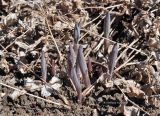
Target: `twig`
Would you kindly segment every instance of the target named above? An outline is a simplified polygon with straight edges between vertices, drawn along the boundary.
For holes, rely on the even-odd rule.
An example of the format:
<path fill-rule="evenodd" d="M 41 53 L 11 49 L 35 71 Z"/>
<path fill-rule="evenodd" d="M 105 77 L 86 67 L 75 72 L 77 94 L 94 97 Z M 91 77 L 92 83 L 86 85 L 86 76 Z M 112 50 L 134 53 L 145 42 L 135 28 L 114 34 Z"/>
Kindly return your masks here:
<path fill-rule="evenodd" d="M 94 33 L 94 32 L 89 31 L 85 29 L 80 29 L 83 31 L 90 33 L 92 35 L 99 37 L 103 39 L 106 39 L 113 43 L 117 43 L 122 46 L 133 50 L 138 52 L 139 53 L 140 53 L 147 56 L 148 55 L 140 50 L 135 49 L 137 48 L 130 47 L 124 44 L 116 42 L 107 38 L 106 38 Z"/>
<path fill-rule="evenodd" d="M 97 52 L 103 44 L 104 43 L 104 39 L 101 39 L 99 43 L 93 50 L 93 51 Z M 101 35 L 102 36 L 104 33 L 101 34 Z"/>
<path fill-rule="evenodd" d="M 101 16 L 102 16 L 103 13 L 101 12 L 98 16 L 89 22 L 85 24 L 84 24 L 83 28 L 90 24 L 96 20 Z"/>
<path fill-rule="evenodd" d="M 131 63 L 127 63 L 125 66 L 136 65 L 134 64 L 139 64 L 141 62 L 129 62 Z"/>
<path fill-rule="evenodd" d="M 149 113 L 139 106 L 128 98 L 118 85 L 116 85 L 115 83 L 113 84 L 117 86 L 117 87 L 121 92 L 127 99 L 129 102 L 135 106 L 148 115 L 151 115 Z"/>
<path fill-rule="evenodd" d="M 134 58 L 137 53 L 138 55 L 138 52 L 137 52 L 132 56 L 124 63 L 114 70 L 117 71 L 119 70 L 123 67 L 130 61 Z"/>
<path fill-rule="evenodd" d="M 104 43 L 104 39 L 101 39 L 99 43 L 94 49 L 93 51 L 97 52 L 101 47 Z M 112 24 L 115 19 L 114 17 L 110 23 L 110 26 Z M 101 37 L 104 33 L 105 36 L 105 32 L 103 30 L 102 34 L 100 34 Z M 104 16 L 102 19 L 104 19 L 106 17 Z M 108 39 L 110 39 L 109 37 Z M 110 29 L 111 29 L 111 28 L 110 27 Z M 106 36 L 106 38 L 107 38 L 107 37 Z"/>
<path fill-rule="evenodd" d="M 54 43 L 58 52 L 60 58 L 60 62 L 63 58 L 62 55 L 58 47 L 56 40 L 55 40 L 49 25 L 47 18 L 45 18 L 46 23 L 49 30 L 49 32 Z M 46 17 L 47 17 L 43 8 L 39 5 L 38 6 L 41 10 L 42 14 Z"/>
<path fill-rule="evenodd" d="M 48 100 L 38 96 L 31 94 L 26 92 L 25 94 L 31 96 L 35 98 L 40 99 L 48 103 L 50 103 L 60 106 L 62 106 L 68 109 L 71 109 L 71 107 L 64 104 L 59 103 L 51 101 L 52 100 Z M 22 92 L 22 90 L 16 88 L 3 83 L 0 83 L 0 85 L 2 85 L 9 88 L 13 89 L 17 91 Z"/>
<path fill-rule="evenodd" d="M 48 22 L 47 18 L 46 21 L 46 23 L 48 28 L 51 35 L 52 40 L 53 40 L 58 52 L 60 59 L 61 61 L 63 59 L 62 55 L 55 40 L 50 28 Z"/>
<path fill-rule="evenodd" d="M 27 65 L 20 61 L 19 61 L 23 66 L 31 72 L 43 82 L 57 93 L 60 98 L 63 98 L 61 99 L 64 100 L 64 99 L 67 100 L 64 96 L 62 97 L 62 95 L 60 95 L 60 93 L 56 90 L 48 83 L 38 75 L 33 71 L 32 70 L 32 69 L 27 66 Z M 2 47 L 4 51 L 7 51 L 5 52 L 9 54 L 7 50 L 1 45 L 1 47 Z M 18 60 L 20 59 L 14 58 Z M 64 102 L 65 102 L 66 101 L 64 101 Z M 67 101 L 67 102 L 68 102 L 69 101 Z"/>
<path fill-rule="evenodd" d="M 101 22 L 101 19 L 97 24 L 92 27 L 93 28 L 97 27 Z M 88 33 L 87 31 L 79 40 L 83 39 Z M 85 26 L 86 26 L 86 25 L 85 24 Z"/>
<path fill-rule="evenodd" d="M 127 47 L 118 57 L 116 60 L 117 63 L 118 61 L 122 56 L 123 54 L 124 56 L 124 54 L 128 49 Z M 139 39 L 137 39 L 133 41 L 129 46 L 129 47 L 133 46 L 136 42 L 138 42 Z"/>
<path fill-rule="evenodd" d="M 106 10 L 112 8 L 118 7 L 124 4 L 118 4 L 116 5 L 115 5 L 107 7 L 85 7 L 82 9 L 102 9 Z"/>
<path fill-rule="evenodd" d="M 24 36 L 30 29 L 30 28 L 22 34 L 16 38 L 15 39 L 13 42 L 8 45 L 5 49 L 7 49 L 13 45 L 17 40 L 18 39 Z M 4 50 L 3 49 L 3 51 L 4 51 Z"/>

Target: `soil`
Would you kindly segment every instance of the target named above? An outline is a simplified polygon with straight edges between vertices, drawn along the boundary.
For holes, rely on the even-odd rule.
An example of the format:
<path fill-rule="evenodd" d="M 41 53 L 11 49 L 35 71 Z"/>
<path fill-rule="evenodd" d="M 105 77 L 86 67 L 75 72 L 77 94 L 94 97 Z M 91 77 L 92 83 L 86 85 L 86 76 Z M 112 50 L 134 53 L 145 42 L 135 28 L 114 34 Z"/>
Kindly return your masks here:
<path fill-rule="evenodd" d="M 64 100 L 58 95 L 62 95 L 69 101 L 68 105 L 72 108 L 68 109 L 62 106 L 53 104 L 26 94 L 21 95 L 13 99 L 10 96 L 14 90 L 0 84 L 0 115 L 3 116 L 60 116 L 119 116 L 128 115 L 121 108 L 123 104 L 127 107 L 133 106 L 139 109 L 139 114 L 139 116 L 148 116 L 145 112 L 140 109 L 141 108 L 151 115 L 156 116 L 160 115 L 160 101 L 159 97 L 152 97 L 160 94 L 159 82 L 154 74 L 160 71 L 159 65 L 155 64 L 160 62 L 157 56 L 160 48 L 158 44 L 160 37 L 160 28 L 156 25 L 159 25 L 158 18 L 160 15 L 159 3 L 157 2 L 150 3 L 150 1 L 135 0 L 135 2 L 128 1 L 92 0 L 53 0 L 34 0 L 18 0 L 16 3 L 15 0 L 0 0 L 0 57 L 1 61 L 0 68 L 0 83 L 4 83 L 18 89 L 25 89 L 29 93 L 58 103 L 65 104 Z M 81 28 L 81 38 L 78 43 L 84 45 L 84 55 L 88 54 L 89 57 L 93 60 L 92 65 L 92 71 L 88 73 L 91 83 L 94 87 L 89 94 L 83 97 L 82 103 L 78 103 L 77 93 L 74 88 L 67 73 L 67 57 L 69 44 L 74 42 L 74 38 L 73 34 L 75 22 L 80 22 Z M 123 67 L 113 75 L 112 81 L 123 77 L 126 81 L 133 80 L 138 90 L 142 90 L 145 95 L 141 97 L 133 96 L 133 91 L 130 95 L 128 89 L 126 89 L 124 85 L 108 87 L 102 82 L 95 83 L 102 73 L 106 73 L 108 70 L 108 60 L 109 54 L 105 55 L 103 45 L 97 51 L 95 48 L 103 37 L 100 37 L 103 32 L 104 22 L 104 17 L 109 10 L 111 13 L 111 20 L 113 21 L 111 25 L 110 39 L 114 42 L 122 44 L 119 48 L 118 56 L 126 49 L 126 51 L 118 61 L 115 67 L 115 69 L 123 64 L 133 55 L 135 55 L 129 63 L 139 62 L 137 64 L 129 65 Z M 42 75 L 41 68 L 41 50 L 47 46 L 46 63 L 47 61 L 47 77 L 50 78 L 54 75 L 52 71 L 55 68 L 57 77 L 62 81 L 62 85 L 59 90 L 52 91 L 51 96 L 43 97 L 40 90 L 31 91 L 25 87 L 25 80 L 28 78 L 32 79 L 38 86 L 46 84 L 40 79 Z M 129 46 L 135 39 L 140 39 L 129 49 L 121 46 L 125 45 Z M 124 98 L 124 94 L 138 106 L 128 101 L 124 103 Z M 53 40 L 53 36 L 61 53 L 62 58 L 61 60 L 56 46 Z M 81 80 L 82 91 L 83 90 L 87 89 Z M 149 66 L 153 68 L 155 73 L 153 74 L 150 69 Z M 55 62 L 55 67 L 51 64 L 53 59 Z M 141 49 L 142 52 L 135 53 Z M 150 101 L 146 104 L 146 99 Z M 132 48 L 136 48 L 135 52 Z M 118 72 L 120 76 L 116 76 Z M 91 32 L 86 33 L 86 30 Z"/>

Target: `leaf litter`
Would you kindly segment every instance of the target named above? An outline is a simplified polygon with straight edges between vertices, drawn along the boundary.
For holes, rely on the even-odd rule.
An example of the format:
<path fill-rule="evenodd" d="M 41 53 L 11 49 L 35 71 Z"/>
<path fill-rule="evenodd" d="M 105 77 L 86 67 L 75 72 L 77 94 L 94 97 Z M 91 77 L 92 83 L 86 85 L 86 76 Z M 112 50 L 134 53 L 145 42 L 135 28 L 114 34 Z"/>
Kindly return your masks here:
<path fill-rule="evenodd" d="M 160 72 L 160 57 L 159 59 L 160 49 L 159 43 L 160 35 L 160 23 L 159 19 L 160 15 L 159 4 L 159 0 L 144 0 L 123 1 L 99 0 L 59 0 L 52 1 L 50 0 L 37 0 L 33 1 L 29 0 L 0 0 L 0 89 L 0 103 L 3 109 L 0 106 L 0 115 L 9 115 L 14 112 L 17 115 L 45 115 L 49 114 L 58 115 L 110 115 L 138 115 L 158 115 L 160 103 Z"/>

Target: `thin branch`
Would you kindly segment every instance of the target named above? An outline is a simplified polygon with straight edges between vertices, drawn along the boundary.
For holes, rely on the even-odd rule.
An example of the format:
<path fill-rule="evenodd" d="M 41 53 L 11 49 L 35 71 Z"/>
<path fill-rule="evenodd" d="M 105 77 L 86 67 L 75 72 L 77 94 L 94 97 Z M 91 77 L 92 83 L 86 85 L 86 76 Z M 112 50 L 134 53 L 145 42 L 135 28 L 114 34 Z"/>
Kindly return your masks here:
<path fill-rule="evenodd" d="M 25 94 L 35 98 L 40 99 L 48 103 L 50 103 L 60 106 L 62 106 L 68 109 L 71 109 L 71 107 L 64 104 L 59 103 L 51 101 L 52 100 L 48 100 L 38 96 L 31 94 L 26 92 Z M 20 92 L 23 92 L 23 90 L 18 89 L 9 85 L 2 83 L 0 83 L 0 85 L 3 85 L 4 86 L 12 89 Z"/>
<path fill-rule="evenodd" d="M 118 4 L 116 5 L 105 7 L 85 7 L 82 9 L 102 9 L 106 10 L 112 8 L 118 7 L 124 5 L 122 4 Z"/>
<path fill-rule="evenodd" d="M 116 67 L 115 71 L 119 71 L 122 67 L 126 66 L 126 64 L 134 58 L 137 53 L 138 55 L 138 52 L 137 52 L 132 56 L 125 62 L 117 68 Z"/>
<path fill-rule="evenodd" d="M 83 28 L 92 23 L 100 17 L 101 17 L 103 13 L 101 12 L 98 16 L 89 22 L 85 24 L 84 24 Z"/>
<path fill-rule="evenodd" d="M 106 38 L 94 33 L 94 32 L 89 31 L 85 29 L 80 29 L 83 31 L 87 32 L 92 35 L 99 37 L 103 39 L 106 39 L 113 43 L 118 43 L 120 46 L 128 48 L 138 52 L 139 53 L 143 54 L 144 55 L 148 56 L 148 55 L 140 50 L 135 49 L 137 48 L 130 47 L 124 44 L 116 42 L 107 38 Z"/>
<path fill-rule="evenodd" d="M 61 61 L 63 59 L 62 55 L 59 49 L 55 39 L 54 38 L 54 37 L 49 26 L 48 21 L 46 18 L 46 23 L 48 28 L 51 35 L 51 37 L 55 45 L 59 55 Z"/>
<path fill-rule="evenodd" d="M 121 89 L 119 86 L 114 83 L 114 85 L 118 86 L 117 87 L 121 92 L 127 99 L 129 102 L 138 108 L 145 113 L 150 116 L 150 114 L 142 108 L 135 103 L 129 99 Z"/>
<path fill-rule="evenodd" d="M 49 30 L 49 32 L 54 43 L 58 52 L 60 58 L 60 62 L 63 58 L 62 55 L 58 47 L 56 40 L 55 40 L 50 27 L 48 22 L 47 18 L 45 18 L 45 21 Z M 45 12 L 43 8 L 39 5 L 37 6 L 39 7 L 41 11 L 44 16 L 47 17 Z"/>
<path fill-rule="evenodd" d="M 19 36 L 17 38 L 16 37 L 14 41 L 7 46 L 6 47 L 5 49 L 7 49 L 13 45 L 17 40 L 18 39 L 24 36 L 31 28 L 30 28 L 27 30 Z M 4 51 L 4 50 L 3 49 L 3 51 Z"/>
<path fill-rule="evenodd" d="M 62 98 L 62 101 L 64 97 L 66 101 L 67 100 L 63 95 L 63 98 L 61 94 L 60 96 L 60 93 L 52 87 L 52 85 L 48 83 L 38 75 L 30 68 L 25 64 L 23 62 L 19 61 L 24 67 L 37 77 L 43 82 L 57 93 L 60 98 Z M 6 51 L 7 54 L 9 54 L 7 50 L 0 44 L 4 51 Z M 16 58 L 16 57 L 14 58 L 18 60 L 20 60 Z"/>
<path fill-rule="evenodd" d="M 130 48 L 126 48 L 118 57 L 116 60 L 117 63 L 118 61 L 124 54 L 125 52 L 126 54 L 126 51 Z M 129 46 L 130 47 L 131 47 L 137 42 L 138 42 L 139 39 L 137 39 L 133 41 Z"/>

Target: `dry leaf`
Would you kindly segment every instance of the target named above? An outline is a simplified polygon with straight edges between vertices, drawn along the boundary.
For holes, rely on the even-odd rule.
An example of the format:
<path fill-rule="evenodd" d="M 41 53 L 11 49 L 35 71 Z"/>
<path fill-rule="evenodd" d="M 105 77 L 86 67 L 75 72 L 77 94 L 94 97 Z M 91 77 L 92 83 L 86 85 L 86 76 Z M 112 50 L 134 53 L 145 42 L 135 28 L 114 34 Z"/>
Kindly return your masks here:
<path fill-rule="evenodd" d="M 31 47 L 23 42 L 17 41 L 14 43 L 19 46 L 19 47 L 24 49 L 27 50 Z"/>
<path fill-rule="evenodd" d="M 52 87 L 45 85 L 43 85 L 41 89 L 41 95 L 44 97 L 48 97 L 53 93 L 53 89 L 57 90 L 58 91 L 59 91 L 61 86 L 62 86 L 62 82 L 61 81 L 58 77 L 55 76 L 53 77 L 52 78 L 49 82 L 49 83 L 51 86 Z"/>
<path fill-rule="evenodd" d="M 127 88 L 127 95 L 130 97 L 143 98 L 145 95 L 145 93 L 141 90 L 136 87 L 128 85 L 130 86 Z"/>
<path fill-rule="evenodd" d="M 51 92 L 49 92 L 47 86 L 43 85 L 43 87 L 41 89 L 41 96 L 44 97 L 49 97 L 51 94 Z"/>
<path fill-rule="evenodd" d="M 58 77 L 55 76 L 53 77 L 52 78 L 49 82 L 50 83 L 52 88 L 58 91 L 59 91 L 60 87 L 62 86 L 62 82 L 61 81 Z"/>
<path fill-rule="evenodd" d="M 17 23 L 17 14 L 15 13 L 9 13 L 5 18 L 1 18 L 3 19 L 3 24 L 7 25 L 8 26 L 13 25 L 16 21 Z"/>
<path fill-rule="evenodd" d="M 2 69 L 5 73 L 9 73 L 10 69 L 9 70 L 8 61 L 7 63 L 6 59 L 2 58 L 0 62 L 0 69 Z"/>
<path fill-rule="evenodd" d="M 7 93 L 0 92 L 0 102 L 4 101 L 3 100 L 3 98 L 6 94 Z"/>
<path fill-rule="evenodd" d="M 149 97 L 148 99 L 148 103 L 153 106 L 158 107 L 160 107 L 160 103 L 158 99 L 157 98 L 153 96 L 154 97 Z"/>
<path fill-rule="evenodd" d="M 26 89 L 32 92 L 37 91 L 35 90 L 40 90 L 41 86 L 42 85 L 37 85 L 35 84 L 33 79 L 29 78 L 28 78 L 23 81 L 25 81 L 25 85 L 24 85 Z"/>
<path fill-rule="evenodd" d="M 121 105 L 121 112 L 122 112 L 124 116 L 140 116 L 140 110 L 137 108 L 133 106 L 129 106 Z"/>
<path fill-rule="evenodd" d="M 93 109 L 92 112 L 92 116 L 99 116 L 97 109 Z"/>
<path fill-rule="evenodd" d="M 105 86 L 108 88 L 112 88 L 113 86 L 113 81 L 109 81 L 107 82 L 106 82 Z"/>
<path fill-rule="evenodd" d="M 13 100 L 17 99 L 18 97 L 25 94 L 27 92 L 24 90 L 20 90 L 22 91 L 15 90 L 14 92 L 9 95 L 9 97 Z"/>

